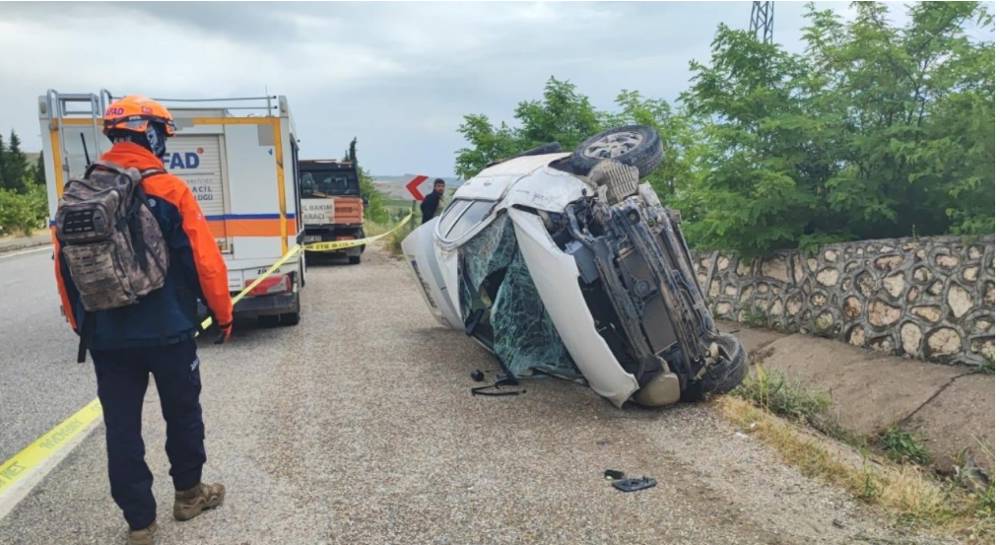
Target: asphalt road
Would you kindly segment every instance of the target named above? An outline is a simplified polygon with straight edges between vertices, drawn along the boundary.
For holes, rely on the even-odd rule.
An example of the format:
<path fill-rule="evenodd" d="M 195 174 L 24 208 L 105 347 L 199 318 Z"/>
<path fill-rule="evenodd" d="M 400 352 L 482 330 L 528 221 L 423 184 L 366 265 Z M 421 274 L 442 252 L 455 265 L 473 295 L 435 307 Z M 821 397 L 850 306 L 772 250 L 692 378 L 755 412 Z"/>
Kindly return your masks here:
<path fill-rule="evenodd" d="M 227 346 L 204 345 L 201 352 L 208 453 L 206 480 L 221 480 L 229 487 L 225 506 L 187 523 L 170 519 L 171 488 L 163 446 L 163 426 L 152 384 L 144 416 L 147 458 L 155 476 L 161 528 L 159 544 L 460 544 L 473 543 L 708 544 L 941 543 L 941 539 L 902 533 L 875 511 L 781 463 L 772 451 L 728 425 L 709 405 L 684 405 L 669 410 L 617 409 L 582 386 L 550 379 L 526 382 L 524 395 L 500 398 L 471 397 L 471 370 L 496 371 L 492 358 L 461 333 L 443 329 L 428 314 L 404 263 L 369 250 L 362 265 L 310 268 L 301 325 L 287 328 L 239 329 Z M 93 396 L 89 369 L 71 363 L 72 346 L 55 309 L 44 257 L 0 261 L 0 277 L 19 293 L 5 300 L 2 449 L 9 453 Z M 97 428 L 0 523 L 0 544 L 123 543 L 126 529 L 108 493 L 102 425 Z M 613 490 L 601 475 L 607 467 L 657 478 L 657 487 L 629 495 Z"/>
<path fill-rule="evenodd" d="M 59 310 L 59 298 L 56 290 L 50 249 L 44 248 L 17 255 L 0 255 L 0 367 L 0 460 L 6 459 L 87 403 L 96 396 L 96 385 L 92 366 L 76 364 L 77 337 L 73 334 Z"/>

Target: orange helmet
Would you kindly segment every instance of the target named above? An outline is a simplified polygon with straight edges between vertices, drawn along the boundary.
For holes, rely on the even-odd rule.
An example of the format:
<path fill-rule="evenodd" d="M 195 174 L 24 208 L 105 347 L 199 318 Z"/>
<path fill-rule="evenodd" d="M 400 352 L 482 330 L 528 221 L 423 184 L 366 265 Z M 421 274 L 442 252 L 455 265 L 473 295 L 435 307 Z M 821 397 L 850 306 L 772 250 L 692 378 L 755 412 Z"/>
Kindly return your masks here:
<path fill-rule="evenodd" d="M 166 136 L 173 136 L 176 129 L 171 113 L 161 104 L 149 98 L 139 95 L 129 95 L 114 102 L 105 110 L 103 118 L 105 135 L 112 130 L 126 130 L 144 134 L 150 121 L 162 123 L 166 129 Z"/>

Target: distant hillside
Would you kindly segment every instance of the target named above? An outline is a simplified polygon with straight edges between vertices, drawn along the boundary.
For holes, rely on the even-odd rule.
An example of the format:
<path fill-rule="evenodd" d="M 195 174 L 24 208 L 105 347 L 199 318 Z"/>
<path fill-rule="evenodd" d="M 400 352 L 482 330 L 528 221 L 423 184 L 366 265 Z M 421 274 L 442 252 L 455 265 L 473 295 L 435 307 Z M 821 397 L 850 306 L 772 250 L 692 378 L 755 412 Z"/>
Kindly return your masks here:
<path fill-rule="evenodd" d="M 373 176 L 376 182 L 395 183 L 395 184 L 404 185 L 417 175 L 415 174 L 404 174 L 402 175 L 377 175 Z M 456 187 L 460 186 L 462 182 L 456 177 L 439 177 L 443 179 L 448 187 Z M 431 179 L 437 178 L 437 176 L 430 176 Z M 430 180 L 424 183 L 430 183 Z"/>
<path fill-rule="evenodd" d="M 373 176 L 376 189 L 393 200 L 412 200 L 411 196 L 404 186 L 416 176 L 412 174 L 405 174 L 396 176 L 378 175 Z M 441 177 L 445 182 L 447 188 L 454 189 L 460 186 L 462 182 L 458 178 L 452 177 Z M 425 194 L 431 191 L 433 177 L 420 184 L 420 189 Z"/>

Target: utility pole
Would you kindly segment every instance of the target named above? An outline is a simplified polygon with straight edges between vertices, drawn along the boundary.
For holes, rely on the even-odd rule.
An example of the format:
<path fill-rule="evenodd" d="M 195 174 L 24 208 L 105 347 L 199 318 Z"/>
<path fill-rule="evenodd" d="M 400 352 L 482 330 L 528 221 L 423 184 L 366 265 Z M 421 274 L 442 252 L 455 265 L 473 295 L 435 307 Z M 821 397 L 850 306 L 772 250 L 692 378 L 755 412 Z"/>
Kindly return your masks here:
<path fill-rule="evenodd" d="M 774 1 L 753 1 L 750 22 L 750 30 L 757 39 L 765 43 L 769 43 L 773 42 L 774 6 Z"/>

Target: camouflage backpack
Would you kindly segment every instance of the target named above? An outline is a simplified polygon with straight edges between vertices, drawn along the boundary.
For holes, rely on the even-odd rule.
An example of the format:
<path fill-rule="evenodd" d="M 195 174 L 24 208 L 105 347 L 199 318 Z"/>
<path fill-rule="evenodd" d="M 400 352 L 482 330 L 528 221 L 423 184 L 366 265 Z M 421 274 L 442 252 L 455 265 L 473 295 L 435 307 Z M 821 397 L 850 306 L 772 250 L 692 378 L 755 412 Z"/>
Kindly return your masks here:
<path fill-rule="evenodd" d="M 62 256 L 87 312 L 119 308 L 137 303 L 140 297 L 163 286 L 169 263 L 169 252 L 158 222 L 148 207 L 140 184 L 143 178 L 166 171 L 159 168 L 141 172 L 134 168 L 127 168 L 105 161 L 98 161 L 88 167 L 84 178 L 69 180 L 57 210 L 55 222 L 58 240 L 62 246 Z"/>

